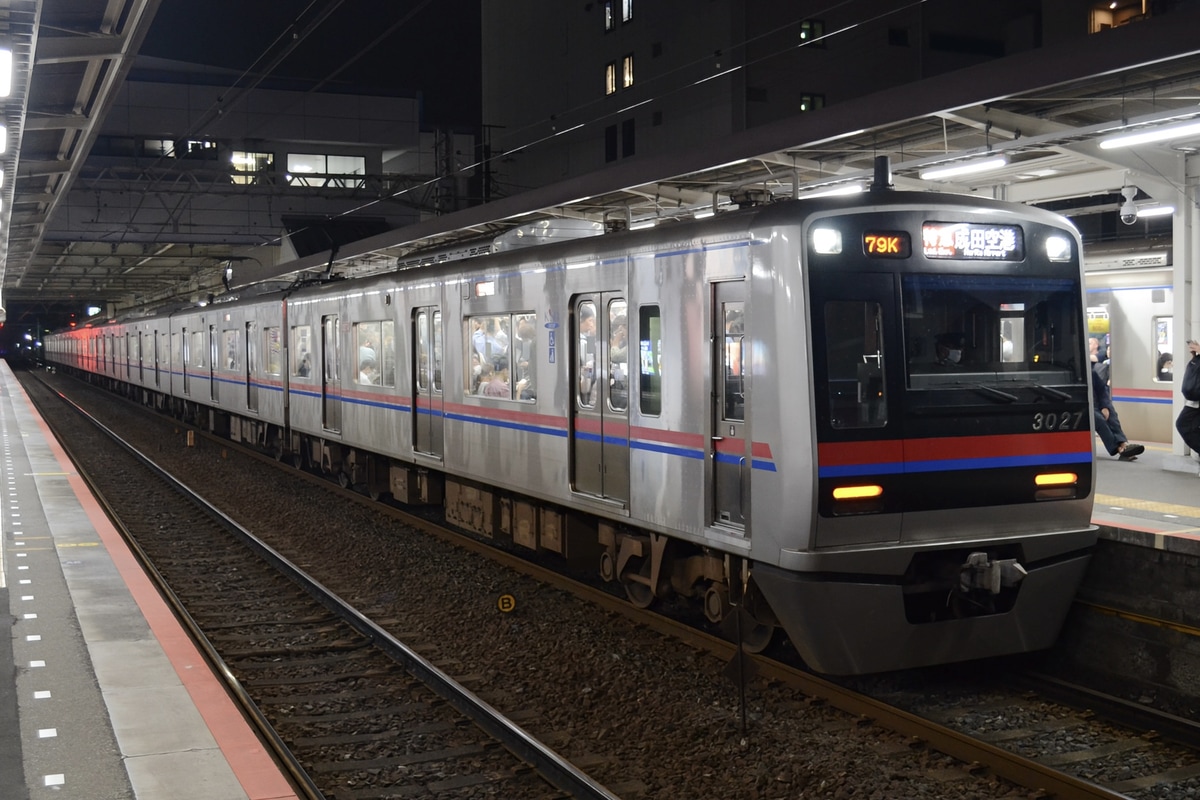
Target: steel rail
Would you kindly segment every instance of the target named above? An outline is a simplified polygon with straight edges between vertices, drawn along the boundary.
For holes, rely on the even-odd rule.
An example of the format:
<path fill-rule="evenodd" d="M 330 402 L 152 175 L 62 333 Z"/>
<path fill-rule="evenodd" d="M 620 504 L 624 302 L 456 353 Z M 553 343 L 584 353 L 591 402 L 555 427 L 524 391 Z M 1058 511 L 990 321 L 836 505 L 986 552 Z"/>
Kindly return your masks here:
<path fill-rule="evenodd" d="M 303 588 L 319 602 L 401 664 L 412 674 L 517 757 L 528 764 L 556 788 L 579 800 L 618 800 L 620 799 L 437 667 L 356 610 L 269 545 L 251 533 L 200 495 L 194 492 L 68 398 L 51 388 L 60 398 L 182 495 L 193 501 L 239 537 L 245 544 Z M 240 684 L 217 654 L 206 643 L 206 652 L 212 654 L 212 663 L 238 696 L 248 698 Z M 285 764 L 299 766 L 286 747 L 251 701 L 252 716 L 267 727 L 267 739 L 286 753 Z M 304 784 L 312 786 L 313 798 L 324 798 L 304 773 Z M 205 640 L 193 623 L 188 630 L 201 641 Z M 106 513 L 115 520 L 114 513 L 106 504 Z M 177 602 L 175 608 L 190 620 Z"/>

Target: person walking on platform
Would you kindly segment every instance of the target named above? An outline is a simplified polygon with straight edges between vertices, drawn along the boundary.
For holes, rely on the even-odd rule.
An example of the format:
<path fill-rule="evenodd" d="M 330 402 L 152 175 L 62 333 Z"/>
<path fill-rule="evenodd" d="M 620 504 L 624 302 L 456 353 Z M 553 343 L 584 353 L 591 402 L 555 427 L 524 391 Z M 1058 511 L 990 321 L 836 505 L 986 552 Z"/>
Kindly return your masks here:
<path fill-rule="evenodd" d="M 1188 340 L 1187 347 L 1192 356 L 1187 363 L 1181 385 L 1181 390 L 1186 404 L 1176 419 L 1176 427 L 1182 438 L 1194 455 L 1200 455 L 1200 345 L 1196 341 Z"/>
<path fill-rule="evenodd" d="M 1143 445 L 1129 442 L 1121 426 L 1117 412 L 1112 402 L 1111 395 L 1103 378 L 1094 369 L 1091 370 L 1094 407 L 1094 425 L 1096 432 L 1100 437 L 1109 455 L 1118 456 L 1121 461 L 1133 461 L 1146 449 Z"/>

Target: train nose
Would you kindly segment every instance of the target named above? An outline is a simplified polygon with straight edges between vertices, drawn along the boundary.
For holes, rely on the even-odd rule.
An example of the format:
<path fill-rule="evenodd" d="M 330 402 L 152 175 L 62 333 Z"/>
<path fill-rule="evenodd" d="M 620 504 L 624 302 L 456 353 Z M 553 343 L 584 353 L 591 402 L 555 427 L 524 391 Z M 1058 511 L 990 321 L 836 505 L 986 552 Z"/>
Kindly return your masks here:
<path fill-rule="evenodd" d="M 960 591 L 967 592 L 982 590 L 994 594 L 999 594 L 1002 589 L 1015 586 L 1026 576 L 1027 572 L 1017 559 L 1010 558 L 993 560 L 987 552 L 972 552 L 960 567 Z"/>

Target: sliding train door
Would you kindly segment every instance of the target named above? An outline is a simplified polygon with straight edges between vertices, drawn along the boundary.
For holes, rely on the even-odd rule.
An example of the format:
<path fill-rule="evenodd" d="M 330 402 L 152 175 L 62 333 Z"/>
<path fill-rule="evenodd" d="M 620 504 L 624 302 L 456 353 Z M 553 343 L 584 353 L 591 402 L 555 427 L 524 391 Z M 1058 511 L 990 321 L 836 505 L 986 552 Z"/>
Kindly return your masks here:
<path fill-rule="evenodd" d="M 321 352 L 322 374 L 322 425 L 325 430 L 338 433 L 341 429 L 342 407 L 342 394 L 340 372 L 340 334 L 338 324 L 340 318 L 336 315 L 322 316 L 322 345 Z"/>
<path fill-rule="evenodd" d="M 749 408 L 746 377 L 743 362 L 745 287 L 741 281 L 714 283 L 713 382 L 713 425 L 711 436 L 713 520 L 716 524 L 743 530 L 746 523 L 752 462 L 750 444 L 746 438 Z"/>
<path fill-rule="evenodd" d="M 413 317 L 413 361 L 415 372 L 412 412 L 414 428 L 414 447 L 417 452 L 439 457 L 443 456 L 443 440 L 442 327 L 441 311 L 435 306 L 416 308 Z"/>
<path fill-rule="evenodd" d="M 573 399 L 572 448 L 573 483 L 575 490 L 628 504 L 630 475 L 628 427 L 629 377 L 627 318 L 627 300 L 617 293 L 606 292 L 578 296 L 572 306 L 573 332 L 572 379 Z"/>

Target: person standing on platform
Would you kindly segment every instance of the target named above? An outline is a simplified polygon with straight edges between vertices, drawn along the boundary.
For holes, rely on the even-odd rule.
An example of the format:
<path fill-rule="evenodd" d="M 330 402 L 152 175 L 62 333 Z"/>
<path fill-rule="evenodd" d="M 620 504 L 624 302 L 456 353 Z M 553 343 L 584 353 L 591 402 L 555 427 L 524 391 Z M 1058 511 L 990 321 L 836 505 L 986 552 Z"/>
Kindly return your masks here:
<path fill-rule="evenodd" d="M 1200 345 L 1196 341 L 1188 340 L 1187 347 L 1192 356 L 1187 363 L 1181 385 L 1181 390 L 1186 404 L 1176 419 L 1176 427 L 1182 438 L 1194 455 L 1200 455 Z"/>

